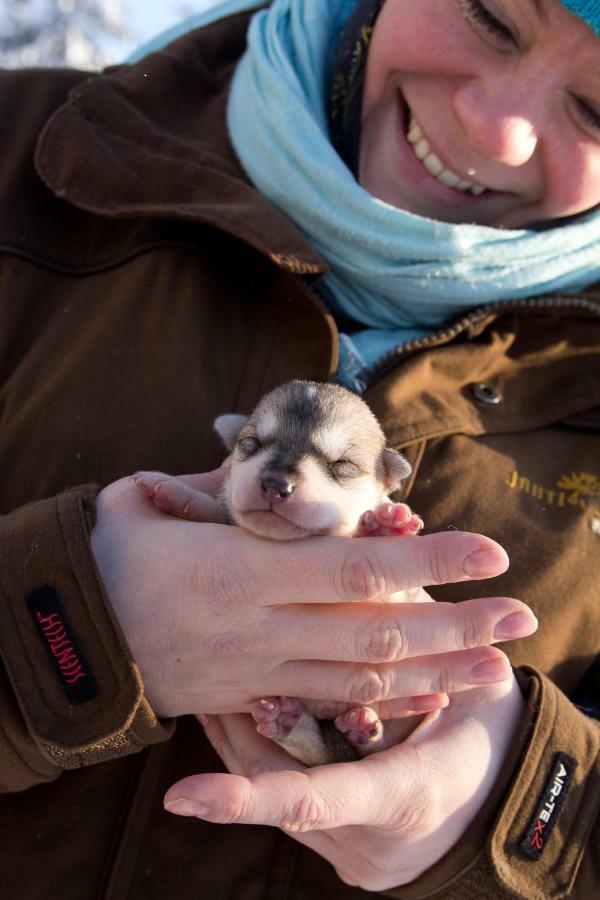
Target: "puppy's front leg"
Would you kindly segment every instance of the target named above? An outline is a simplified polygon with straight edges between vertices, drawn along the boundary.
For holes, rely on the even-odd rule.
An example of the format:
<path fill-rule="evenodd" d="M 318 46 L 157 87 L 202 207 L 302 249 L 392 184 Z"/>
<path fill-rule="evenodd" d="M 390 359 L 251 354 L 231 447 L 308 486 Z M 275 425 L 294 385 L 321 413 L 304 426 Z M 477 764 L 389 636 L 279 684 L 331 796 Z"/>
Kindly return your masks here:
<path fill-rule="evenodd" d="M 222 507 L 218 500 L 202 491 L 197 490 L 188 485 L 180 479 L 160 472 L 144 472 L 137 472 L 131 479 L 140 491 L 150 498 L 157 509 L 164 513 L 191 521 L 221 523 L 226 523 L 226 517 Z"/>

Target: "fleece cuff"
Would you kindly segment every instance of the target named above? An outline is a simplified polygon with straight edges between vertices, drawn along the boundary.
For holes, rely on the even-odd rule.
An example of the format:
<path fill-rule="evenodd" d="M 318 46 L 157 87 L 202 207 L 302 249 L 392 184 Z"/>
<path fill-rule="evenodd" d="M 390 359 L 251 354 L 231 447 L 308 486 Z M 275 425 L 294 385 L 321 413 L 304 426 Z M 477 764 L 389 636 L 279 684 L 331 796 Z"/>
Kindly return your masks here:
<path fill-rule="evenodd" d="M 586 852 L 591 832 L 600 810 L 600 729 L 597 723 L 581 713 L 551 680 L 531 669 L 525 667 L 515 671 L 528 705 L 510 753 L 494 790 L 459 842 L 445 857 L 413 883 L 390 891 L 385 895 L 401 900 L 473 900 L 484 897 L 488 900 L 541 900 L 595 896 L 595 877 L 590 852 Z"/>
<path fill-rule="evenodd" d="M 31 504 L 0 518 L 0 652 L 22 721 L 21 733 L 28 736 L 29 746 L 19 746 L 17 723 L 3 729 L 13 753 L 26 758 L 29 769 L 33 765 L 31 741 L 43 759 L 38 759 L 38 768 L 45 771 L 48 763 L 61 769 L 72 769 L 126 755 L 170 737 L 173 725 L 162 726 L 145 699 L 141 677 L 104 591 L 90 548 L 90 536 L 95 520 L 95 486 L 86 486 Z"/>

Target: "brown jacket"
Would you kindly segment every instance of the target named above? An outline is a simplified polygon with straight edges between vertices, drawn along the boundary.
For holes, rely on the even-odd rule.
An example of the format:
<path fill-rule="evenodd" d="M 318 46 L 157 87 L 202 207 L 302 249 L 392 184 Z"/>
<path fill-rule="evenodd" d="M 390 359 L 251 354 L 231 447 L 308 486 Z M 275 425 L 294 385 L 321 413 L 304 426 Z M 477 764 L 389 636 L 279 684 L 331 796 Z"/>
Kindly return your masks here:
<path fill-rule="evenodd" d="M 226 138 L 224 105 L 229 78 L 244 45 L 247 16 L 239 15 L 182 39 L 138 64 L 95 76 L 66 71 L 5 73 L 0 86 L 0 472 L 0 779 L 5 792 L 0 811 L 0 880 L 2 896 L 27 900 L 194 898 L 356 898 L 369 895 L 341 884 L 328 864 L 274 829 L 213 826 L 163 813 L 162 794 L 175 779 L 220 765 L 194 722 L 159 723 L 144 698 L 141 680 L 103 591 L 89 548 L 96 488 L 140 467 L 179 472 L 204 470 L 218 463 L 221 452 L 208 424 L 222 411 L 249 410 L 264 391 L 293 376 L 326 380 L 336 368 L 336 329 L 310 285 L 327 268 L 296 228 L 249 185 Z M 458 846 L 415 884 L 388 893 L 396 898 L 578 898 L 588 900 L 598 894 L 600 781 L 597 726 L 565 694 L 590 707 L 598 701 L 600 545 L 600 294 L 585 294 L 490 306 L 393 355 L 373 373 L 367 396 L 394 446 L 406 449 L 416 471 L 407 493 L 430 530 L 456 528 L 485 532 L 505 545 L 513 563 L 491 591 L 522 597 L 542 622 L 537 635 L 506 647 L 520 675 L 530 707 L 502 780 Z M 554 764 L 572 758 L 549 836 L 540 808 Z M 457 601 L 474 588 L 457 585 L 436 594 Z M 537 860 L 522 851 L 542 842 L 546 845 Z"/>

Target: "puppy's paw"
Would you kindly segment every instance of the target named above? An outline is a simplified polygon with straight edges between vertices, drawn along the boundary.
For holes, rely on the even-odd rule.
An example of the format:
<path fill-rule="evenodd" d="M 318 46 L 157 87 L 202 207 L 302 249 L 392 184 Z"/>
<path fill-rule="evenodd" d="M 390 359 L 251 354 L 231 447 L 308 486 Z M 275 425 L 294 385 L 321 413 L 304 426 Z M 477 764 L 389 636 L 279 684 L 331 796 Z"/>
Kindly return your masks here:
<path fill-rule="evenodd" d="M 384 502 L 375 508 L 366 512 L 362 515 L 357 529 L 354 536 L 358 537 L 391 536 L 415 536 L 423 527 L 423 520 L 417 515 L 413 514 L 409 506 L 403 503 Z"/>
<path fill-rule="evenodd" d="M 215 498 L 201 491 L 196 490 L 180 479 L 160 472 L 148 472 L 144 471 L 133 474 L 131 480 L 141 492 L 151 499 L 155 507 L 162 512 L 177 518 L 182 518 L 190 521 L 223 523 L 225 519 L 223 512 Z"/>
<path fill-rule="evenodd" d="M 288 737 L 306 713 L 304 706 L 298 698 L 280 697 L 269 697 L 261 699 L 257 705 L 252 711 L 253 718 L 257 724 L 257 732 L 272 739 L 281 741 Z"/>
<path fill-rule="evenodd" d="M 372 708 L 368 707 L 356 707 L 337 717 L 334 721 L 335 727 L 346 739 L 349 743 L 356 747 L 363 747 L 368 744 L 373 745 L 381 741 L 383 734 L 383 724 Z"/>

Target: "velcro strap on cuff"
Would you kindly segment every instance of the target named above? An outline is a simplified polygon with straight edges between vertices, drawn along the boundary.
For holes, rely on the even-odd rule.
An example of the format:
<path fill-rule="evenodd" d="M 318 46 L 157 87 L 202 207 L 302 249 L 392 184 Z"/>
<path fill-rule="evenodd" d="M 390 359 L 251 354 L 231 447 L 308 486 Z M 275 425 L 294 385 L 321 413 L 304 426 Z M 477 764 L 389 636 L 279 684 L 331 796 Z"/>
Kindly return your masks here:
<path fill-rule="evenodd" d="M 76 768 L 132 753 L 169 737 L 173 727 L 160 724 L 144 697 L 142 680 L 105 594 L 90 548 L 90 536 L 94 523 L 94 504 L 97 487 L 86 486 L 28 505 L 0 519 L 0 645 L 4 662 L 29 734 L 45 758 L 63 769 Z"/>
<path fill-rule="evenodd" d="M 597 724 L 580 713 L 563 693 L 547 678 L 532 670 L 524 669 L 531 679 L 529 702 L 538 710 L 529 744 L 512 789 L 499 817 L 490 845 L 491 863 L 499 882 L 514 895 L 529 900 L 559 899 L 570 895 L 576 880 L 592 827 L 597 818 L 600 806 L 600 730 Z"/>

